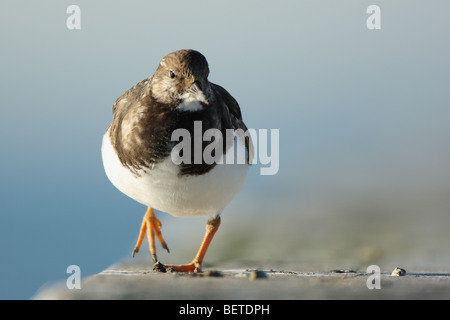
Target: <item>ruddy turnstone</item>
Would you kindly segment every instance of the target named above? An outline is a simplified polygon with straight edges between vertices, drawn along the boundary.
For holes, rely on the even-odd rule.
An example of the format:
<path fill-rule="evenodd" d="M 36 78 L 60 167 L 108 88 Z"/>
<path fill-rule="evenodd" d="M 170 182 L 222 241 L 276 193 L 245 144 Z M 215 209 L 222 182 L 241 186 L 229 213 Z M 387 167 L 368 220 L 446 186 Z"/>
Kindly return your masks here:
<path fill-rule="evenodd" d="M 177 272 L 201 271 L 202 262 L 210 243 L 220 224 L 220 215 L 224 209 L 240 191 L 245 182 L 252 157 L 253 149 L 251 139 L 248 135 L 234 135 L 231 144 L 228 140 L 212 152 L 214 162 L 197 159 L 198 154 L 203 155 L 203 151 L 211 150 L 211 144 L 218 143 L 221 139 L 216 137 L 204 140 L 204 133 L 213 128 L 227 137 L 228 130 L 247 131 L 237 101 L 222 87 L 208 81 L 209 69 L 206 58 L 200 53 L 194 50 L 179 50 L 165 56 L 152 76 L 140 82 L 122 94 L 116 101 L 113 108 L 113 119 L 103 138 L 102 147 L 102 159 L 107 176 L 115 187 L 128 196 L 148 207 L 144 216 L 136 246 L 133 252 L 133 256 L 138 253 L 145 236 L 147 235 L 151 257 L 155 265 L 161 265 L 157 259 L 155 244 L 155 235 L 163 248 L 170 252 L 160 230 L 162 224 L 155 214 L 154 209 L 180 217 L 203 216 L 209 217 L 204 238 L 197 254 L 191 263 L 183 265 L 165 265 Z M 180 142 L 173 139 L 173 133 L 178 129 L 182 129 L 184 133 L 189 133 L 193 140 L 200 138 L 202 142 L 194 141 L 189 149 L 184 149 L 174 156 L 174 148 Z M 245 154 L 245 162 L 225 161 L 226 155 L 235 153 L 236 143 Z M 177 157 L 185 156 L 184 160 L 177 164 Z M 189 153 L 191 161 L 185 161 Z M 200 134 L 196 132 L 201 124 Z"/>

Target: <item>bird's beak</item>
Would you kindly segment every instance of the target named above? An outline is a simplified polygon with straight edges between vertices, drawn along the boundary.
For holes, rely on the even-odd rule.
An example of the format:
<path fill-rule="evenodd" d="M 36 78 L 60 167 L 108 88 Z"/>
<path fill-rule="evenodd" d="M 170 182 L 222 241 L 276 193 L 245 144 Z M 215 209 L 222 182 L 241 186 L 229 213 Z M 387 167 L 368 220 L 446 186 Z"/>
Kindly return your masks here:
<path fill-rule="evenodd" d="M 208 105 L 209 104 L 208 83 L 203 83 L 198 80 L 195 80 L 192 84 L 189 90 L 189 91 L 195 99 L 203 103 Z"/>

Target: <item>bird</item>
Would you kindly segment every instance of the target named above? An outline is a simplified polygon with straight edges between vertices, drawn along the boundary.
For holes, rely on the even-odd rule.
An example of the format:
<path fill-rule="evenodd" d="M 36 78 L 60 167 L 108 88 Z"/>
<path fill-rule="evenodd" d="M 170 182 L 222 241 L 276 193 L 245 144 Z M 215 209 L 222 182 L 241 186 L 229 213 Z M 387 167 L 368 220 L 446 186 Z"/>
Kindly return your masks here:
<path fill-rule="evenodd" d="M 235 98 L 223 87 L 208 81 L 209 65 L 204 55 L 194 49 L 183 49 L 169 53 L 161 59 L 153 75 L 139 82 L 119 96 L 113 106 L 113 118 L 103 137 L 101 148 L 102 159 L 105 172 L 110 181 L 118 190 L 147 208 L 143 218 L 137 241 L 132 253 L 133 257 L 138 253 L 146 236 L 155 270 L 164 272 L 168 270 L 176 272 L 201 272 L 204 258 L 210 244 L 221 223 L 221 214 L 225 208 L 241 190 L 245 184 L 253 157 L 253 141 L 243 120 L 240 107 Z M 174 265 L 162 264 L 157 257 L 155 236 L 164 250 L 170 251 L 161 231 L 161 222 L 157 217 L 154 210 L 178 217 L 207 217 L 206 228 L 203 240 L 197 253 L 192 261 L 186 264 Z M 173 137 L 176 132 L 186 133 L 181 142 Z M 208 161 L 204 156 L 208 150 L 215 161 Z M 208 132 L 214 134 L 208 139 L 204 139 Z M 239 154 L 245 161 L 235 161 Z M 233 161 L 225 160 L 228 155 Z"/>

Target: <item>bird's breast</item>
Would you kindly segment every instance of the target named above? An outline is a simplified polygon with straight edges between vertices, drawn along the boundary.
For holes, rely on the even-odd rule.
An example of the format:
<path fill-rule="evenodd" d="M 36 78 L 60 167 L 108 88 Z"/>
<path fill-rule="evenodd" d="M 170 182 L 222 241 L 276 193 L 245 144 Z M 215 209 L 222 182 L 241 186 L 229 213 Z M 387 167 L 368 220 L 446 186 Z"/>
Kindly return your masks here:
<path fill-rule="evenodd" d="M 217 216 L 241 190 L 244 185 L 248 172 L 249 166 L 245 164 L 220 162 L 207 172 L 192 174 L 180 174 L 182 169 L 180 165 L 175 164 L 169 156 L 158 162 L 145 168 L 140 169 L 134 172 L 122 164 L 112 143 L 108 129 L 103 139 L 102 148 L 103 163 L 107 175 L 113 185 L 126 195 L 145 205 L 176 216 Z"/>

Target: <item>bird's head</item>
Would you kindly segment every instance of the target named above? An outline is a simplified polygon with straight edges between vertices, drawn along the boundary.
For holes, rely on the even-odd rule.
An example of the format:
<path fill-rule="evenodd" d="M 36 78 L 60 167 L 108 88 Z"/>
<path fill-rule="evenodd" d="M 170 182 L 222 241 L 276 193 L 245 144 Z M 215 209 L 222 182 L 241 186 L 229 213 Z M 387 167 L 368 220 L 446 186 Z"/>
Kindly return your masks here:
<path fill-rule="evenodd" d="M 210 103 L 211 93 L 211 88 L 208 80 L 209 70 L 208 64 L 206 59 L 200 52 L 193 50 L 179 50 L 166 55 L 161 61 L 155 73 L 152 78 L 151 87 L 153 97 L 160 102 L 177 106 L 182 109 L 193 111 L 202 108 Z"/>

